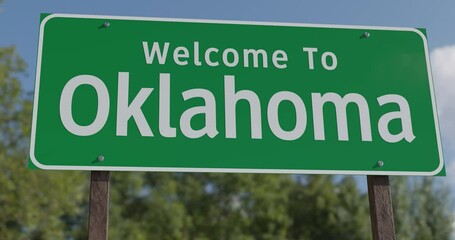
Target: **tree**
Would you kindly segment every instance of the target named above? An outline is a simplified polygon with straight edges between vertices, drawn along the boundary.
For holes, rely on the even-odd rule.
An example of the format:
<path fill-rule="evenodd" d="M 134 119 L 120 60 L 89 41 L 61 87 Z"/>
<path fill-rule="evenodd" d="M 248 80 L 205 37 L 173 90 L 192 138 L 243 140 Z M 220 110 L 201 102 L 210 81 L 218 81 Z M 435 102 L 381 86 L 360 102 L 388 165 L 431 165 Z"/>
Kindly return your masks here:
<path fill-rule="evenodd" d="M 390 184 L 392 199 L 396 234 L 398 239 L 412 239 L 414 234 L 415 229 L 412 217 L 411 211 L 411 202 L 412 192 L 409 185 L 408 178 L 406 177 L 396 176 L 398 177 L 390 177 Z"/>
<path fill-rule="evenodd" d="M 359 193 L 355 182 L 352 177 L 346 177 L 340 183 L 334 184 L 332 176 L 322 175 L 314 175 L 306 177 L 300 176 L 293 188 L 291 195 L 291 202 L 289 206 L 289 215 L 293 218 L 293 223 L 289 230 L 288 239 L 302 240 L 300 239 L 370 239 L 370 234 L 368 220 L 368 208 L 366 196 Z"/>
<path fill-rule="evenodd" d="M 412 192 L 413 197 L 411 212 L 413 218 L 415 229 L 415 239 L 418 240 L 449 239 L 452 232 L 453 214 L 453 210 L 450 198 L 450 193 L 447 186 L 441 185 L 434 185 L 437 181 L 433 178 L 425 178 L 421 179 L 415 180 Z"/>
<path fill-rule="evenodd" d="M 79 212 L 78 205 L 84 196 L 81 190 L 84 188 L 86 175 L 74 172 L 53 172 L 31 171 L 26 169 L 26 161 L 30 130 L 31 106 L 31 101 L 24 98 L 18 75 L 25 70 L 25 63 L 17 54 L 14 47 L 0 48 L 0 187 L 0 239 L 63 239 L 70 231 L 71 226 L 62 220 Z"/>
<path fill-rule="evenodd" d="M 369 239 L 371 235 L 371 226 L 369 222 L 370 215 L 369 208 L 368 197 L 367 193 L 361 193 L 358 188 L 356 183 L 353 177 L 349 176 L 343 178 L 337 186 L 337 194 L 340 202 L 337 210 L 337 214 L 339 221 L 338 225 L 341 229 L 339 239 L 344 239 L 340 236 L 344 236 L 348 239 Z"/>
<path fill-rule="evenodd" d="M 112 209 L 115 205 L 116 210 L 111 211 L 111 225 L 113 230 L 110 234 L 111 239 L 241 239 L 285 239 L 290 220 L 287 214 L 288 195 L 292 182 L 289 175 L 237 174 L 202 173 L 147 173 L 121 174 L 115 173 L 112 183 Z"/>
<path fill-rule="evenodd" d="M 438 183 L 437 179 L 432 177 L 420 178 L 394 177 L 391 180 L 395 222 L 397 234 L 397 239 L 433 240 L 449 239 L 452 232 L 453 214 L 452 202 L 450 196 L 450 192 L 447 186 Z"/>

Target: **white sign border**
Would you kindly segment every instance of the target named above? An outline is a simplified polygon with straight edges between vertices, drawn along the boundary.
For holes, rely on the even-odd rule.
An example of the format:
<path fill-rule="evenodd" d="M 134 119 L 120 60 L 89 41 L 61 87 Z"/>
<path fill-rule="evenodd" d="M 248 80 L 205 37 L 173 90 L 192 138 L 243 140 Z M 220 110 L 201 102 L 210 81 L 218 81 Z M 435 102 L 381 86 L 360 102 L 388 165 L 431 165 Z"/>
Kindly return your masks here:
<path fill-rule="evenodd" d="M 50 14 L 42 20 L 40 26 L 36 73 L 31 134 L 30 149 L 29 157 L 33 164 L 40 169 L 49 170 L 76 170 L 99 171 L 141 171 L 164 172 L 211 172 L 234 173 L 264 173 L 287 174 L 332 174 L 355 175 L 383 175 L 432 176 L 438 174 L 442 169 L 444 165 L 442 147 L 440 137 L 439 125 L 432 77 L 426 37 L 419 30 L 412 28 L 388 27 L 360 26 L 316 24 L 281 23 L 271 22 L 237 21 L 225 20 L 213 20 L 191 19 L 140 17 L 115 16 L 95 15 L 66 14 Z M 308 27 L 317 28 L 359 29 L 399 31 L 408 31 L 417 33 L 422 38 L 424 45 L 433 111 L 440 164 L 434 171 L 428 172 L 386 171 L 379 170 L 375 171 L 335 170 L 305 170 L 283 169 L 266 169 L 222 168 L 180 168 L 146 167 L 125 167 L 103 166 L 77 166 L 47 165 L 41 164 L 36 158 L 34 154 L 35 148 L 36 128 L 41 70 L 42 47 L 43 43 L 45 25 L 50 19 L 59 18 L 79 18 L 125 20 L 148 21 L 177 22 L 202 23 L 224 24 L 247 25 L 272 26 Z"/>

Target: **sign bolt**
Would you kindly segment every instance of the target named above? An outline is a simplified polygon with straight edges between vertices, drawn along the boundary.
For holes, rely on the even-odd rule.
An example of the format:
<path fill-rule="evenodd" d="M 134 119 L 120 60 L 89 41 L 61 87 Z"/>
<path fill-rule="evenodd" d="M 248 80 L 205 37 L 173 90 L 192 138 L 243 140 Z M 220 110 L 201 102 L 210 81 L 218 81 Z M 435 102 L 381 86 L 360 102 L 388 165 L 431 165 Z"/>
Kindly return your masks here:
<path fill-rule="evenodd" d="M 104 22 L 102 25 L 103 28 L 106 28 L 110 26 L 110 23 L 108 22 Z"/>
<path fill-rule="evenodd" d="M 365 32 L 362 34 L 362 38 L 369 38 L 370 37 L 370 33 L 369 32 Z"/>
<path fill-rule="evenodd" d="M 100 155 L 97 157 L 97 161 L 101 162 L 105 160 L 105 159 L 104 155 Z"/>
<path fill-rule="evenodd" d="M 378 167 L 383 167 L 384 166 L 384 162 L 382 161 L 378 161 L 377 164 Z"/>

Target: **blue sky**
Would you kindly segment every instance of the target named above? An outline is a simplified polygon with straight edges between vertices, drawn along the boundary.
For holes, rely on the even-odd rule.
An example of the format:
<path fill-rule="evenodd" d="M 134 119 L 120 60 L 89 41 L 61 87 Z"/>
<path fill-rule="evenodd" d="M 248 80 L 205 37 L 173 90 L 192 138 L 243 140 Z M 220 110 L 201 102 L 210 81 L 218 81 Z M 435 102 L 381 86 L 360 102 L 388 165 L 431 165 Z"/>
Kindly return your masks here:
<path fill-rule="evenodd" d="M 20 54 L 29 63 L 28 74 L 24 79 L 24 86 L 30 91 L 33 87 L 33 83 L 36 60 L 39 19 L 39 13 L 68 13 L 156 17 L 191 18 L 230 20 L 242 20 L 280 22 L 313 23 L 352 25 L 419 27 L 427 28 L 430 50 L 439 47 L 455 44 L 455 32 L 452 24 L 455 20 L 455 2 L 447 0 L 435 1 L 416 0 L 380 1 L 367 0 L 321 1 L 287 0 L 282 1 L 260 0 L 234 0 L 228 1 L 206 0 L 170 0 L 115 1 L 94 1 L 86 0 L 72 1 L 50 0 L 43 1 L 5 0 L 1 6 L 2 10 L 0 17 L 0 46 L 16 45 Z"/>
<path fill-rule="evenodd" d="M 26 90 L 33 90 L 36 61 L 40 13 L 70 13 L 129 16 L 187 18 L 229 20 L 306 23 L 313 23 L 350 25 L 409 27 L 426 28 L 430 50 L 437 96 L 446 163 L 449 177 L 443 179 L 444 183 L 451 184 L 455 190 L 455 177 L 450 177 L 455 170 L 455 127 L 451 127 L 455 121 L 455 108 L 452 103 L 455 99 L 455 76 L 455 52 L 455 32 L 452 27 L 455 20 L 455 1 L 447 0 L 430 1 L 418 0 L 385 0 L 381 1 L 365 0 L 321 1 L 289 0 L 276 1 L 266 0 L 234 0 L 228 1 L 206 0 L 190 0 L 106 1 L 83 0 L 75 1 L 49 0 L 43 1 L 5 0 L 0 6 L 2 10 L 0 14 L 0 47 L 16 45 L 18 51 L 28 64 L 27 74 L 21 77 Z"/>

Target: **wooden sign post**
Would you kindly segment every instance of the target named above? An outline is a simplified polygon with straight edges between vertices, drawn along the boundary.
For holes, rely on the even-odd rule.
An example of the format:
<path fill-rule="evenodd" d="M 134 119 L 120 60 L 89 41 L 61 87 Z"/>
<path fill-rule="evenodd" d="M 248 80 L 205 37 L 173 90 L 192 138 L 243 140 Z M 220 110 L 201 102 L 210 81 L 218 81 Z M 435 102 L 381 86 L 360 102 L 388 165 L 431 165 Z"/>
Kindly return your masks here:
<path fill-rule="evenodd" d="M 90 199 L 89 204 L 89 225 L 88 240 L 108 240 L 108 221 L 109 199 L 109 193 L 110 171 L 92 171 L 91 174 Z"/>
<path fill-rule="evenodd" d="M 367 175 L 370 214 L 373 240 L 396 240 L 395 232 L 393 214 L 392 204 L 389 181 L 389 176 L 377 176 Z"/>

